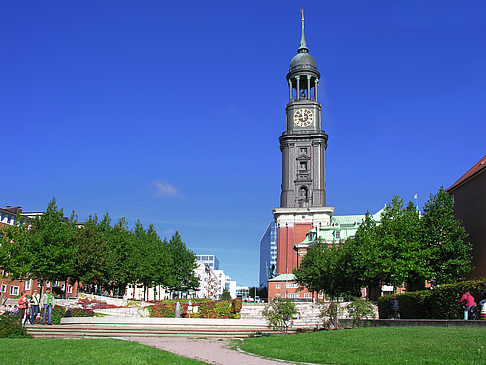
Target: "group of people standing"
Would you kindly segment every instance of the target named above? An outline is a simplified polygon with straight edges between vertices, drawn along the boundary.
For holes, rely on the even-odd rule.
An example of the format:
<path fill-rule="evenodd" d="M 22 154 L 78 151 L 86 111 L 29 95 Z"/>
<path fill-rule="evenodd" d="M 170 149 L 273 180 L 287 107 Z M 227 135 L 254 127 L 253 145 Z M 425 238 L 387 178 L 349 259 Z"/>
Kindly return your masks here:
<path fill-rule="evenodd" d="M 52 309 L 54 305 L 55 301 L 55 296 L 50 289 L 46 289 L 46 291 L 41 297 L 37 290 L 34 290 L 33 294 L 28 298 L 24 290 L 18 300 L 18 311 L 16 315 L 24 325 L 28 322 L 30 322 L 30 324 L 34 324 L 36 319 L 40 312 L 40 308 L 43 308 L 42 324 L 46 324 L 46 316 L 47 318 L 47 324 L 50 325 L 52 324 Z"/>

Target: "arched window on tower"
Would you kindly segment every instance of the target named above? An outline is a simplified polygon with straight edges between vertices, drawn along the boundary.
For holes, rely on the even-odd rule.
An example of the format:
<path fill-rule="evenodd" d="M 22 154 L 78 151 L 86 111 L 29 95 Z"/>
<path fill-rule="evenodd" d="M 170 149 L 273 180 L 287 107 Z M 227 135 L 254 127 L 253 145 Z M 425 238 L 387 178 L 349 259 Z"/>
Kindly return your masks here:
<path fill-rule="evenodd" d="M 305 186 L 300 186 L 299 189 L 299 206 L 302 207 L 307 207 L 308 205 L 308 188 Z"/>

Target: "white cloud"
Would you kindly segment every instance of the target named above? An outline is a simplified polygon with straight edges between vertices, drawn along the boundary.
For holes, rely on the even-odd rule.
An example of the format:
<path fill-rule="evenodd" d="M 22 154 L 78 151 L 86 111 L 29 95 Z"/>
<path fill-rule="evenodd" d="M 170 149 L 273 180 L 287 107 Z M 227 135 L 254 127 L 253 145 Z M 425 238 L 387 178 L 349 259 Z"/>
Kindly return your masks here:
<path fill-rule="evenodd" d="M 154 181 L 151 185 L 155 187 L 155 191 L 153 195 L 156 198 L 163 197 L 161 196 L 168 197 L 181 197 L 181 196 L 178 189 L 168 182 L 166 181 Z"/>

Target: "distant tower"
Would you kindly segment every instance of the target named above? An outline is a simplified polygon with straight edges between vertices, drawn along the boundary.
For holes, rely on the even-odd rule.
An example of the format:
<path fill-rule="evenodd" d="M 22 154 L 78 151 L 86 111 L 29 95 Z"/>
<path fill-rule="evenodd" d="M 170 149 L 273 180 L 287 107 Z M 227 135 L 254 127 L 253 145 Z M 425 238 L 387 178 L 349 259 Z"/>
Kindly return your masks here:
<path fill-rule="evenodd" d="M 335 208 L 326 207 L 325 174 L 325 151 L 327 147 L 328 136 L 321 128 L 321 105 L 318 101 L 318 88 L 320 76 L 317 68 L 315 59 L 309 54 L 304 35 L 304 17 L 302 11 L 302 31 L 300 45 L 290 64 L 289 71 L 286 77 L 289 89 L 289 102 L 286 106 L 286 130 L 279 138 L 282 155 L 282 178 L 280 207 L 273 210 L 274 217 L 277 224 L 277 274 L 291 273 L 300 263 L 299 258 L 293 248 L 294 243 L 298 243 L 304 240 L 305 236 L 312 227 L 330 225 L 330 218 Z"/>

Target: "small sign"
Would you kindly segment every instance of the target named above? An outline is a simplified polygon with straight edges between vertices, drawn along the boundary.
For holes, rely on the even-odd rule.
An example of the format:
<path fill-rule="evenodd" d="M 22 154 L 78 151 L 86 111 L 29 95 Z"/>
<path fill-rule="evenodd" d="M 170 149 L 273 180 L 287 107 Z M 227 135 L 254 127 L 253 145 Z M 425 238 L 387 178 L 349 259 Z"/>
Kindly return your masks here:
<path fill-rule="evenodd" d="M 192 306 L 193 303 L 192 300 L 189 300 L 188 304 L 190 305 L 188 306 Z"/>

